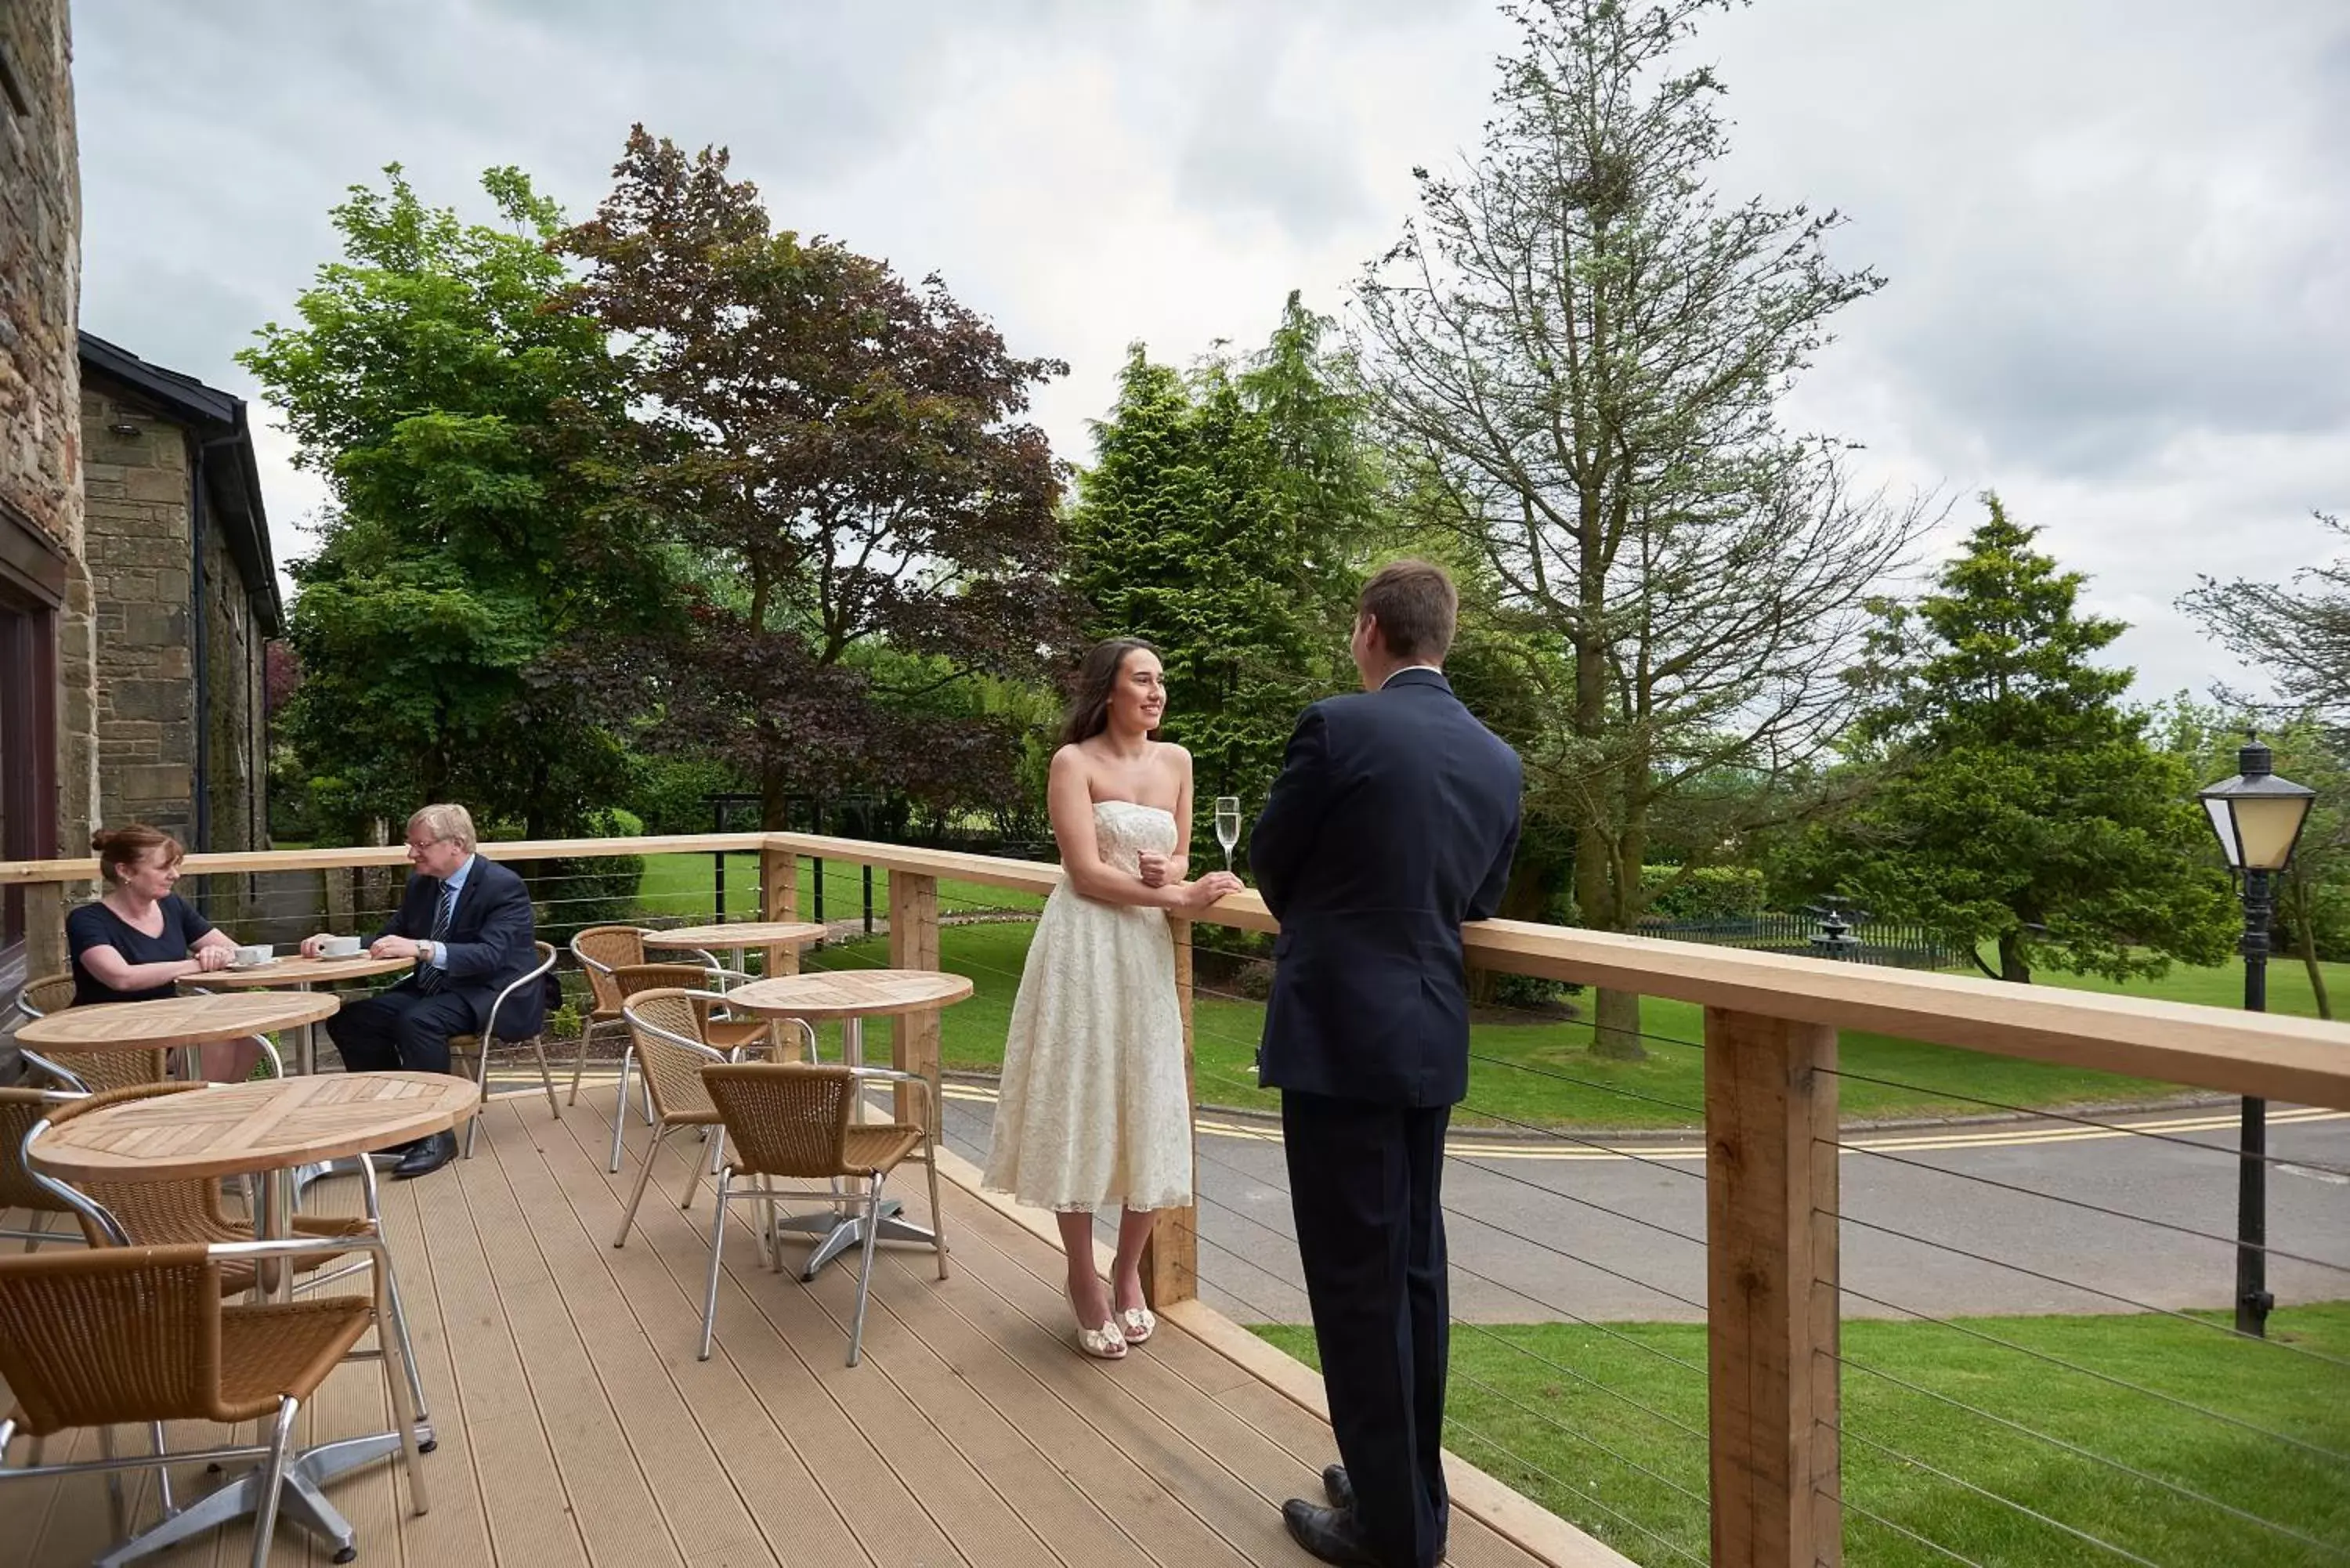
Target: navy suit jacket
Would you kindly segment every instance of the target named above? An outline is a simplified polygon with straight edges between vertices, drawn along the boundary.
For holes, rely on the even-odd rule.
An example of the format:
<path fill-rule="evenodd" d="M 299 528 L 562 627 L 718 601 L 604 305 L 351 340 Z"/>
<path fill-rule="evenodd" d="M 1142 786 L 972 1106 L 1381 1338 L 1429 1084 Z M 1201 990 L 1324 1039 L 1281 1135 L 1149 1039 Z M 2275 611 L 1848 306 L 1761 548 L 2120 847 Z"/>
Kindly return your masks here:
<path fill-rule="evenodd" d="M 1461 924 L 1493 915 L 1503 892 L 1519 832 L 1523 767 L 1515 753 L 1469 713 L 1437 670 L 1401 670 L 1381 691 L 1324 700 L 1305 711 L 1251 841 L 1249 861 L 1263 898 L 1281 925 L 1259 1065 L 1264 1085 L 1411 1106 L 1452 1105 L 1467 1093 L 1469 1010 Z"/>
<path fill-rule="evenodd" d="M 444 940 L 447 951 L 438 961 L 447 979 L 443 993 L 458 996 L 471 1006 L 473 1032 L 481 1031 L 500 992 L 536 966 L 535 913 L 526 886 L 515 872 L 478 854 L 460 892 Z M 378 935 L 428 940 L 442 884 L 439 878 L 411 873 L 398 912 Z M 537 1033 L 545 1023 L 544 988 L 533 985 L 509 1000 L 498 1017 L 498 1035 L 516 1039 Z"/>

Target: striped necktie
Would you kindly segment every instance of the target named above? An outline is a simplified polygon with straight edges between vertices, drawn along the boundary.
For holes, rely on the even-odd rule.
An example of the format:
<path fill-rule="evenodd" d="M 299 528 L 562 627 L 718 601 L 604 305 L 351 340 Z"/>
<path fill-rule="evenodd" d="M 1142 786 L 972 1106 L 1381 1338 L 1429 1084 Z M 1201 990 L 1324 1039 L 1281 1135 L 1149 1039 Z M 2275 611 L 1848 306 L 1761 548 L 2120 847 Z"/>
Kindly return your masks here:
<path fill-rule="evenodd" d="M 451 924 L 458 888 L 445 882 L 440 892 L 429 936 L 438 956 Z M 445 973 L 438 961 L 419 966 L 417 976 L 418 988 L 428 994 L 437 992 L 445 981 Z"/>

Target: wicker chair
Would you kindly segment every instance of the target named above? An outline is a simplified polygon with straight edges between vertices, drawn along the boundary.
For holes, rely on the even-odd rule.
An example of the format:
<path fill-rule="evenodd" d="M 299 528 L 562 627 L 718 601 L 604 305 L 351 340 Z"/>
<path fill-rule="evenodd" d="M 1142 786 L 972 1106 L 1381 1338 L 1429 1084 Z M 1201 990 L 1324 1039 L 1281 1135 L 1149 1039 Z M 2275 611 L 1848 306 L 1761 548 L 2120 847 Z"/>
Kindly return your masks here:
<path fill-rule="evenodd" d="M 850 1181 L 863 1185 L 862 1252 L 847 1365 L 858 1365 L 886 1176 L 919 1147 L 926 1158 L 938 1278 L 948 1277 L 947 1246 L 939 1194 L 931 1085 L 919 1075 L 889 1070 L 810 1064 L 711 1064 L 702 1069 L 703 1083 L 737 1154 L 720 1169 L 699 1357 L 707 1360 L 712 1351 L 727 1205 L 746 1199 L 774 1207 L 773 1178 L 827 1182 L 827 1191 L 805 1193 L 837 1207 L 860 1200 Z M 924 1106 L 921 1126 L 853 1121 L 858 1096 L 868 1082 L 920 1085 Z M 735 1189 L 735 1180 L 756 1177 L 757 1184 Z M 775 1265 L 781 1267 L 781 1247 L 775 1247 Z"/>
<path fill-rule="evenodd" d="M 576 1106 L 591 1040 L 599 1029 L 626 1028 L 620 1011 L 624 997 L 610 978 L 617 968 L 646 962 L 642 928 L 627 925 L 603 925 L 582 929 L 568 945 L 590 987 L 591 1010 L 582 1030 L 567 1102 Z"/>
<path fill-rule="evenodd" d="M 71 1066 L 19 1046 L 24 1060 L 60 1088 L 76 1093 L 88 1093 L 167 1081 L 169 1073 L 166 1051 L 105 1052 L 77 1054 Z M 72 1005 L 76 981 L 70 971 L 44 976 L 27 982 L 16 999 L 16 1010 L 27 1020 L 37 1019 Z"/>
<path fill-rule="evenodd" d="M 642 1078 L 653 1106 L 653 1134 L 613 1243 L 616 1248 L 624 1246 L 663 1142 L 672 1131 L 687 1127 L 718 1130 L 719 1147 L 711 1154 L 713 1167 L 723 1151 L 723 1128 L 718 1113 L 703 1087 L 700 1074 L 705 1064 L 727 1063 L 728 1055 L 709 1044 L 702 1035 L 705 992 L 672 988 L 636 992 L 624 1004 L 623 1013 L 630 1031 L 630 1053 L 641 1065 Z M 686 1183 L 681 1194 L 681 1209 L 689 1209 L 703 1171 L 700 1149 L 688 1153 Z"/>
<path fill-rule="evenodd" d="M 452 1035 L 448 1043 L 453 1061 L 460 1056 L 473 1058 L 482 1107 L 486 1108 L 488 1097 L 488 1073 L 493 1043 L 528 1044 L 534 1050 L 546 1098 L 554 1116 L 559 1120 L 562 1108 L 556 1091 L 546 1052 L 545 1028 L 525 1038 L 510 1037 L 498 1033 L 498 1013 L 512 999 L 539 985 L 557 962 L 556 950 L 549 944 L 541 940 L 533 944 L 540 961 L 525 974 L 505 986 L 494 1001 L 483 1033 Z M 470 1117 L 463 1149 L 466 1158 L 472 1158 L 483 1116 Z"/>
<path fill-rule="evenodd" d="M 722 984 L 745 977 L 712 965 L 673 962 L 628 965 L 617 968 L 610 979 L 624 1008 L 629 1000 L 649 992 L 676 990 L 692 993 L 697 1026 L 691 1035 L 698 1043 L 729 1054 L 764 1046 L 776 1060 L 790 1060 L 802 1043 L 812 1059 L 816 1041 L 811 1025 L 795 1019 L 790 1044 L 782 1020 L 754 1018 L 739 1020 L 725 1016 Z M 608 1170 L 616 1174 L 620 1168 L 630 1080 L 638 1063 L 633 1029 L 621 1062 Z M 649 1084 L 645 1091 L 644 1112 L 649 1127 L 657 1122 Z"/>
<path fill-rule="evenodd" d="M 301 1258 L 326 1244 L 298 1241 L 213 1248 L 197 1246 L 115 1248 L 0 1259 L 0 1373 L 17 1405 L 0 1423 L 0 1459 L 19 1431 L 37 1438 L 71 1428 L 99 1428 L 106 1457 L 97 1461 L 0 1468 L 0 1483 L 89 1471 L 108 1472 L 121 1528 L 120 1472 L 153 1468 L 167 1519 L 191 1535 L 241 1512 L 237 1487 L 224 1488 L 183 1511 L 174 1509 L 165 1464 L 250 1458 L 251 1446 L 168 1452 L 161 1444 L 164 1421 L 261 1422 L 266 1433 L 251 1560 L 255 1568 L 267 1563 L 297 1415 L 326 1378 L 381 1318 L 384 1275 L 377 1273 L 375 1294 L 263 1305 L 224 1303 L 224 1271 L 231 1261 L 249 1269 L 261 1257 Z M 414 1512 L 426 1512 L 428 1502 L 408 1384 L 393 1366 L 400 1354 L 381 1335 L 386 1382 L 400 1431 Z M 154 1454 L 116 1459 L 110 1428 L 146 1423 L 155 1441 Z M 380 1262 L 381 1243 L 368 1243 Z"/>
<path fill-rule="evenodd" d="M 222 1205 L 219 1184 L 213 1180 L 75 1182 L 70 1189 L 88 1201 L 84 1207 L 67 1204 L 54 1179 L 26 1176 L 29 1183 L 78 1218 L 82 1238 L 91 1248 L 113 1245 L 231 1247 L 255 1240 L 252 1220 L 228 1212 Z M 349 1251 L 368 1246 L 382 1234 L 375 1175 L 370 1162 L 359 1162 L 365 1210 L 360 1217 L 288 1216 L 292 1238 L 317 1244 L 296 1262 L 294 1291 L 306 1291 L 344 1277 L 364 1264 L 318 1273 Z M 82 1115 L 116 1104 L 204 1090 L 203 1084 L 141 1085 L 47 1105 L 46 1127 L 63 1127 Z M 415 1408 L 427 1410 L 421 1376 L 409 1352 L 410 1337 L 395 1271 L 387 1253 L 377 1265 L 384 1281 L 390 1320 L 400 1342 Z M 224 1254 L 215 1268 L 224 1289 L 233 1294 L 257 1291 L 265 1284 L 257 1263 L 239 1254 Z M 36 1124 L 19 1137 L 27 1138 L 40 1129 Z"/>
<path fill-rule="evenodd" d="M 25 1210 L 35 1222 L 33 1230 L 0 1229 L 0 1238 L 25 1241 L 24 1251 L 31 1252 L 45 1241 L 78 1240 L 72 1226 L 53 1232 L 47 1229 L 51 1215 L 75 1215 L 78 1211 L 29 1173 L 24 1162 L 22 1146 L 32 1128 L 73 1096 L 64 1093 L 19 1088 L 0 1088 L 0 1211 Z"/>

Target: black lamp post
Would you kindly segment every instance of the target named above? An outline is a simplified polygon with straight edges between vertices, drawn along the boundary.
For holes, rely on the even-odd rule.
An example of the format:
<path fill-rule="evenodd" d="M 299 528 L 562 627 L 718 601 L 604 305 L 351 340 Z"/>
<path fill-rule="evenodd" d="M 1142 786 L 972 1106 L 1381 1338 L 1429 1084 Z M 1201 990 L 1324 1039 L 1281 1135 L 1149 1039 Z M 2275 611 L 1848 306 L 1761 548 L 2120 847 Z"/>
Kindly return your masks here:
<path fill-rule="evenodd" d="M 2199 792 L 2230 867 L 2238 877 L 2245 919 L 2241 948 L 2245 966 L 2245 1008 L 2256 1012 L 2266 1011 L 2266 970 L 2277 878 L 2287 869 L 2314 798 L 2314 791 L 2274 775 L 2271 748 L 2250 737 L 2239 754 L 2240 774 Z M 2246 1096 L 2241 1105 L 2235 1327 L 2240 1333 L 2261 1337 L 2274 1299 L 2265 1288 L 2265 1100 Z"/>

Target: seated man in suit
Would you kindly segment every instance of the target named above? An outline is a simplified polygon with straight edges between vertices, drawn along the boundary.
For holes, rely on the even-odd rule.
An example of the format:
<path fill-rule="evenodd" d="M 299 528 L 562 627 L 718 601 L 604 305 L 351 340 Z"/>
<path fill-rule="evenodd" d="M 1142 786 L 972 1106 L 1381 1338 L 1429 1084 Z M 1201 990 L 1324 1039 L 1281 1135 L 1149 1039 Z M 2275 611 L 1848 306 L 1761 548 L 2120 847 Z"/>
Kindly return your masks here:
<path fill-rule="evenodd" d="M 346 1006 L 326 1023 L 348 1071 L 450 1071 L 452 1036 L 483 1033 L 497 995 L 536 964 L 534 911 L 526 887 L 515 872 L 475 854 L 474 825 L 462 805 L 432 805 L 419 810 L 407 824 L 407 856 L 413 868 L 397 914 L 369 946 L 372 956 L 414 958 L 417 967 L 395 987 Z M 400 1149 L 394 1178 L 410 1179 L 434 1171 L 455 1156 L 454 1134 L 442 1133 Z M 498 1019 L 500 1034 L 517 1038 L 534 1033 L 543 1025 L 544 995 L 533 987 L 509 1000 Z M 314 956 L 327 938 L 314 935 L 301 945 L 305 956 Z"/>

